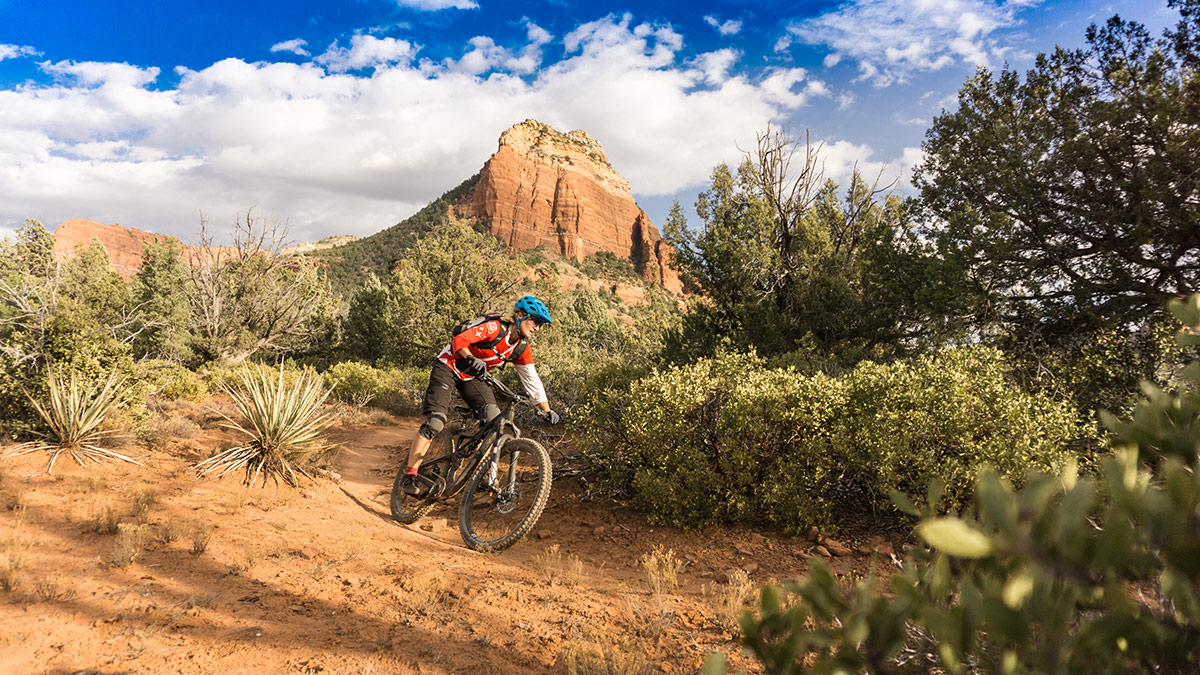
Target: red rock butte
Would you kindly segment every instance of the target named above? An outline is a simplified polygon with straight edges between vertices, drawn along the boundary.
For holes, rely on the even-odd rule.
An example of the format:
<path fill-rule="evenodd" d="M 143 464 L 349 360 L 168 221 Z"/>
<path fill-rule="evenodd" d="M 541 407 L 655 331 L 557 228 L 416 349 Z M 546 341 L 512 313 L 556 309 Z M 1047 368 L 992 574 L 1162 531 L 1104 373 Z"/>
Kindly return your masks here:
<path fill-rule="evenodd" d="M 58 225 L 54 233 L 54 255 L 59 258 L 75 257 L 80 246 L 87 246 L 94 240 L 99 240 L 106 250 L 110 259 L 110 267 L 127 282 L 140 270 L 141 255 L 144 245 L 152 241 L 173 240 L 179 243 L 175 237 L 143 231 L 114 224 L 103 224 L 79 218 L 72 218 Z"/>
<path fill-rule="evenodd" d="M 531 249 L 542 246 L 577 261 L 603 250 L 631 261 L 643 277 L 679 294 L 683 288 L 677 273 L 669 264 L 670 248 L 645 212 L 633 200 L 629 184 L 612 167 L 599 142 L 580 129 L 565 134 L 531 118 L 501 133 L 498 149 L 485 164 L 471 194 L 458 206 L 514 249 Z"/>

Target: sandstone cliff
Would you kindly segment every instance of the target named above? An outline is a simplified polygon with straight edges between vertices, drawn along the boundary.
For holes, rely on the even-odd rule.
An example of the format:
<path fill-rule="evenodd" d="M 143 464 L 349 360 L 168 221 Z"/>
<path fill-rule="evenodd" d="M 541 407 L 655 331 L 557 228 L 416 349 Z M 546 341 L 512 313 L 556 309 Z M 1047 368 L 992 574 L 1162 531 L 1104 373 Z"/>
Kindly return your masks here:
<path fill-rule="evenodd" d="M 74 257 L 79 246 L 89 245 L 94 239 L 98 239 L 108 252 L 111 268 L 127 281 L 135 275 L 140 267 L 142 249 L 146 243 L 168 239 L 179 241 L 172 237 L 113 224 L 102 224 L 80 218 L 72 218 L 60 224 L 54 232 L 54 255 L 59 258 Z"/>
<path fill-rule="evenodd" d="M 682 288 L 678 275 L 668 264 L 669 248 L 648 216 L 633 200 L 628 183 L 612 168 L 599 142 L 582 130 L 563 133 L 535 120 L 526 120 L 504 131 L 499 140 L 499 148 L 485 164 L 471 193 L 457 207 L 480 222 L 514 249 L 532 249 L 540 245 L 577 261 L 602 250 L 630 260 L 643 276 L 678 294 Z"/>

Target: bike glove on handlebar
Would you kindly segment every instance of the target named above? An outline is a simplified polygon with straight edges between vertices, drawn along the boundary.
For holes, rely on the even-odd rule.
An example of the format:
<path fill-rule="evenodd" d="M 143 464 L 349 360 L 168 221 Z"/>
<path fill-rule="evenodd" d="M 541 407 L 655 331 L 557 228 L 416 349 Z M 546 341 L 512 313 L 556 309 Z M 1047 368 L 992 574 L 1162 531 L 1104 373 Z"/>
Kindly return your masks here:
<path fill-rule="evenodd" d="M 475 356 L 471 355 L 466 357 L 462 356 L 458 357 L 456 363 L 458 370 L 467 375 L 474 377 L 478 377 L 487 373 L 487 366 L 483 360 Z"/>

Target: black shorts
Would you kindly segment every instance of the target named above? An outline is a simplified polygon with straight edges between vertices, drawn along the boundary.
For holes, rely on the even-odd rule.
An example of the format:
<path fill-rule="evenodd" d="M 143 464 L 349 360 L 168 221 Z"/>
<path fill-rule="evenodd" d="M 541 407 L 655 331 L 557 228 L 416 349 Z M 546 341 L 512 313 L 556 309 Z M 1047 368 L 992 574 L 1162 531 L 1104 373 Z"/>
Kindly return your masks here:
<path fill-rule="evenodd" d="M 436 412 L 447 416 L 453 396 L 451 385 L 455 386 L 459 394 L 480 420 L 484 420 L 484 411 L 487 405 L 495 406 L 496 402 L 492 388 L 476 379 L 464 381 L 459 380 L 448 366 L 440 361 L 435 361 L 431 371 L 430 380 L 424 398 L 422 412 L 426 417 Z"/>

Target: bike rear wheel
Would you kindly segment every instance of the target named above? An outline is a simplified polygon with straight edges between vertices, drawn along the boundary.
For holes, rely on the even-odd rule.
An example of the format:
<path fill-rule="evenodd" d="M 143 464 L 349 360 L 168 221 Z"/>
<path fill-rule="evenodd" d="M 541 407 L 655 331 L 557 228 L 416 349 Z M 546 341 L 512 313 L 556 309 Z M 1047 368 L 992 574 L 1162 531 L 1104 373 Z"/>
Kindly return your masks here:
<path fill-rule="evenodd" d="M 548 500 L 552 479 L 551 461 L 545 448 L 533 440 L 521 438 L 508 441 L 501 448 L 498 455 L 493 454 L 481 462 L 467 484 L 460 507 L 459 527 L 461 536 L 469 548 L 484 552 L 499 552 L 512 546 L 534 527 Z"/>
<path fill-rule="evenodd" d="M 403 465 L 398 471 L 393 482 L 390 499 L 390 508 L 393 518 L 401 523 L 408 524 L 414 523 L 433 509 L 437 502 L 436 498 L 422 497 L 408 494 L 404 491 L 402 483 L 405 475 L 405 469 Z"/>
<path fill-rule="evenodd" d="M 401 465 L 393 482 L 390 499 L 390 509 L 394 519 L 405 524 L 411 524 L 428 514 L 435 506 L 442 492 L 447 486 L 456 484 L 469 468 L 470 463 L 458 458 L 452 458 L 434 462 L 423 463 L 418 470 L 420 476 L 433 482 L 439 487 L 438 494 L 431 496 L 418 496 L 406 494 L 403 488 L 405 466 Z M 461 427 L 459 423 L 450 423 L 433 439 L 425 456 L 442 457 L 449 454 Z"/>

